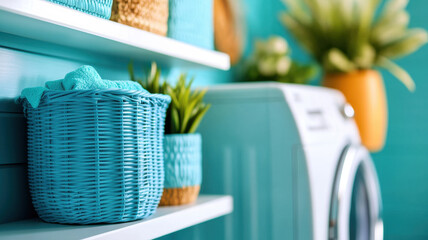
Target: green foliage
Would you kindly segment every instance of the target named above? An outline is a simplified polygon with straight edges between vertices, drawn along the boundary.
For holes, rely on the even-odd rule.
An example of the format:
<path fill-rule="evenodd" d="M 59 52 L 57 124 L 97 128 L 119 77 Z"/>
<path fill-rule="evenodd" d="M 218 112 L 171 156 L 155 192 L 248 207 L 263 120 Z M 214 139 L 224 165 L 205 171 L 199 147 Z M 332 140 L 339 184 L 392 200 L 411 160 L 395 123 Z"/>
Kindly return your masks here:
<path fill-rule="evenodd" d="M 296 62 L 291 59 L 287 41 L 281 37 L 274 36 L 265 41 L 258 40 L 255 45 L 255 50 L 247 65 L 245 80 L 256 81 L 276 81 L 288 83 L 306 83 L 316 75 L 317 69 L 315 65 L 306 65 Z"/>
<path fill-rule="evenodd" d="M 410 54 L 417 50 L 428 41 L 428 33 L 423 29 L 408 29 L 409 16 L 405 9 L 409 0 L 388 0 L 383 9 L 378 9 L 380 0 L 325 0 L 321 1 L 315 0 L 283 0 L 288 9 L 281 17 L 282 22 L 302 45 L 323 68 L 326 73 L 345 72 L 361 69 L 369 69 L 376 66 L 384 67 L 405 84 L 409 90 L 414 90 L 414 83 L 408 73 L 390 60 Z M 375 17 L 378 10 L 379 16 Z"/>
<path fill-rule="evenodd" d="M 195 132 L 205 114 L 210 107 L 210 105 L 203 103 L 203 98 L 207 90 L 197 90 L 191 91 L 191 86 L 193 79 L 187 82 L 187 76 L 183 74 L 179 78 L 178 82 L 174 88 L 168 88 L 167 92 L 171 97 L 172 101 L 169 108 L 171 118 L 170 128 L 172 133 L 191 133 Z"/>
<path fill-rule="evenodd" d="M 167 88 L 170 87 L 166 80 L 161 85 L 161 70 L 158 68 L 156 63 L 152 62 L 150 71 L 146 74 L 146 77 L 142 79 L 138 78 L 135 77 L 134 70 L 132 62 L 128 65 L 128 70 L 131 80 L 134 81 L 138 82 L 141 86 L 149 92 L 151 93 L 158 94 L 167 94 Z"/>
<path fill-rule="evenodd" d="M 187 83 L 187 77 L 184 73 L 179 77 L 178 81 L 174 87 L 172 86 L 165 80 L 161 84 L 161 72 L 155 63 L 152 63 L 150 72 L 149 72 L 144 79 L 138 79 L 135 77 L 132 63 L 130 63 L 128 69 L 131 80 L 135 81 L 141 84 L 142 87 L 151 93 L 166 94 L 171 97 L 171 102 L 168 109 L 166 118 L 165 131 L 166 134 L 182 133 L 194 133 L 198 127 L 203 117 L 210 107 L 210 105 L 203 103 L 203 98 L 207 90 L 191 90 L 191 86 L 193 82 L 193 78 Z"/>

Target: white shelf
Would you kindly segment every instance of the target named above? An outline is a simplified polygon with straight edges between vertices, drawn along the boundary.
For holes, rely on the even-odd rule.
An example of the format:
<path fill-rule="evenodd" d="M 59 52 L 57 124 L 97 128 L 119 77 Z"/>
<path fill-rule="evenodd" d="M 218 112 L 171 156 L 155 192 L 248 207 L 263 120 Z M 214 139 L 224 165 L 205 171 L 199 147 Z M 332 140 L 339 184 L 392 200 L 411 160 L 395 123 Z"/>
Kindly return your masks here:
<path fill-rule="evenodd" d="M 218 217 L 231 213 L 233 209 L 233 200 L 231 196 L 227 196 L 201 195 L 194 204 L 172 207 L 160 207 L 154 215 L 146 219 L 132 222 L 115 224 L 81 225 L 72 225 L 52 224 L 43 222 L 39 219 L 33 219 L 13 222 L 4 224 L 0 224 L 0 239 L 5 240 L 25 240 L 30 239 L 35 240 L 62 239 L 60 240 L 79 239 L 83 239 L 92 240 L 96 239 L 111 240 L 115 239 L 119 240 L 126 239 L 153 239 L 212 219 Z"/>
<path fill-rule="evenodd" d="M 14 35 L 87 51 L 136 60 L 155 61 L 169 66 L 196 67 L 205 66 L 225 70 L 230 68 L 229 56 L 223 53 L 200 48 L 141 30 L 111 21 L 103 19 L 43 0 L 0 0 L 0 31 Z"/>

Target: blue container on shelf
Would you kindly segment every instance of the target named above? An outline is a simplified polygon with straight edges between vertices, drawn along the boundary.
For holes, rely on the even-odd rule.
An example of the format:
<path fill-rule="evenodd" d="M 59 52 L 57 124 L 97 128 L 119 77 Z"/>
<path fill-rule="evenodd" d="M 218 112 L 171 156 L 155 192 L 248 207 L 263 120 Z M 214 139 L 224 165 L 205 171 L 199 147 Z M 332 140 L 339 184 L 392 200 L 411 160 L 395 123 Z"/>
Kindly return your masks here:
<path fill-rule="evenodd" d="M 165 206 L 187 204 L 196 201 L 199 193 L 202 180 L 202 139 L 200 133 L 192 133 L 190 134 L 166 134 L 164 140 L 164 162 L 165 176 L 164 191 L 160 202 L 160 206 Z"/>
<path fill-rule="evenodd" d="M 102 18 L 107 19 L 109 19 L 111 15 L 111 12 L 113 0 L 46 0 L 48 1 L 65 6 L 69 7 L 82 12 Z"/>
<path fill-rule="evenodd" d="M 201 164 L 202 158 L 202 151 L 201 147 L 202 143 L 201 136 L 198 132 L 191 134 L 166 134 L 164 140 L 164 158 L 165 180 L 165 188 L 179 188 L 189 186 L 201 185 L 202 179 L 202 168 Z"/>
<path fill-rule="evenodd" d="M 214 38 L 213 15 L 213 0 L 170 0 L 169 5 L 168 37 L 206 49 L 214 49 Z"/>
<path fill-rule="evenodd" d="M 162 196 L 164 180 L 163 155 L 164 120 L 170 100 L 169 96 L 132 90 L 108 89 L 106 90 L 80 90 L 62 91 L 48 90 L 44 92 L 39 106 L 35 109 L 24 99 L 24 112 L 28 120 L 28 174 L 30 191 L 34 207 L 42 221 L 73 224 L 114 223 L 142 219 L 154 213 Z"/>

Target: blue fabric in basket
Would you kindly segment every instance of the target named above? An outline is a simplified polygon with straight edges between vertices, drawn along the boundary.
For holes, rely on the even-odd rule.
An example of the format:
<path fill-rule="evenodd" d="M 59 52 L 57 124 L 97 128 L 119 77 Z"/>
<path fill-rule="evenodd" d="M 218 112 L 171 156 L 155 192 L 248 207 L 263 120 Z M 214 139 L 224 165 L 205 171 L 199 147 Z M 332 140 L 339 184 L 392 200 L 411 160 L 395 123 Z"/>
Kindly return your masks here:
<path fill-rule="evenodd" d="M 48 1 L 75 9 L 76 10 L 105 19 L 109 19 L 111 15 L 111 11 L 113 0 L 46 0 Z"/>
<path fill-rule="evenodd" d="M 43 95 L 46 90 L 82 90 L 105 89 L 117 89 L 134 90 L 145 91 L 139 83 L 131 81 L 119 81 L 103 80 L 94 68 L 90 66 L 85 65 L 67 74 L 64 79 L 54 81 L 50 81 L 45 83 L 45 87 L 41 87 L 27 88 L 22 91 L 20 98 L 21 100 L 26 99 L 30 103 L 33 108 L 37 108 Z"/>
<path fill-rule="evenodd" d="M 168 37 L 184 42 L 207 49 L 214 49 L 213 11 L 213 0 L 169 0 Z"/>
<path fill-rule="evenodd" d="M 201 135 L 196 133 L 197 134 L 166 134 L 164 140 L 164 161 L 165 177 L 164 188 L 179 188 L 189 186 L 201 185 L 202 180 L 202 169 L 201 162 L 202 158 L 201 141 Z"/>

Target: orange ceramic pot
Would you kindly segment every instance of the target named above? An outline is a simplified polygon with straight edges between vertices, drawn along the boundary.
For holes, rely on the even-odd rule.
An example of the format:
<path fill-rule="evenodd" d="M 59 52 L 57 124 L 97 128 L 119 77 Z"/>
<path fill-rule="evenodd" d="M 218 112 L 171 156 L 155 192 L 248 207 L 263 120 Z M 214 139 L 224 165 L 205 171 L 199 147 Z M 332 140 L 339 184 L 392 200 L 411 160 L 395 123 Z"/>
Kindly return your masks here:
<path fill-rule="evenodd" d="M 375 152 L 381 150 L 385 144 L 387 125 L 387 104 L 384 84 L 380 73 L 374 70 L 359 70 L 348 73 L 330 74 L 326 74 L 323 80 L 323 84 L 324 86 L 336 89 L 342 92 L 348 101 L 353 107 L 355 111 L 355 120 L 360 132 L 362 144 L 367 147 L 370 151 Z"/>

